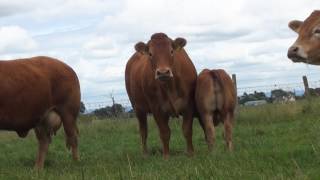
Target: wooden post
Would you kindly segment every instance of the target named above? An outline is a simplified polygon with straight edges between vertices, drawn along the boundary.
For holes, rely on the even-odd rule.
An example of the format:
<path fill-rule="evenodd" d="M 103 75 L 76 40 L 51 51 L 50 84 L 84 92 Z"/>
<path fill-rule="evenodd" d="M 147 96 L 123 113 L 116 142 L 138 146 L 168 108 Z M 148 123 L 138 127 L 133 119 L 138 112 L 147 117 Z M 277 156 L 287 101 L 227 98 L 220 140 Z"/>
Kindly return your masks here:
<path fill-rule="evenodd" d="M 232 74 L 232 80 L 234 85 L 236 98 L 236 103 L 235 112 L 234 110 L 236 117 L 239 113 L 238 100 L 237 85 L 236 74 Z"/>
<path fill-rule="evenodd" d="M 305 94 L 304 92 L 305 96 L 308 96 L 310 94 L 309 89 L 308 81 L 306 76 L 303 76 L 303 84 L 304 82 Z"/>
<path fill-rule="evenodd" d="M 237 96 L 237 85 L 236 74 L 232 74 L 232 79 L 234 86 L 236 94 L 236 98 Z"/>

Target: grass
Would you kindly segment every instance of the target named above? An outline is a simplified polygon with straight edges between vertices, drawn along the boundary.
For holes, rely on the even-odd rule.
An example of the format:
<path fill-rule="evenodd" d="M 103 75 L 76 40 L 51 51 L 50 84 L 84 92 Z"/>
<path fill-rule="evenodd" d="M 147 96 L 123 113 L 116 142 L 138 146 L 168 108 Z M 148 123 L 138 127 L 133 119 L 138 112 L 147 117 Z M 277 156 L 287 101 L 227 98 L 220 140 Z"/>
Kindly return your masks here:
<path fill-rule="evenodd" d="M 157 129 L 153 120 L 149 119 L 149 131 L 148 144 L 150 152 L 150 156 L 146 158 L 141 157 L 140 142 L 136 119 L 93 120 L 82 117 L 79 121 L 80 134 L 79 147 L 81 158 L 81 162 L 73 162 L 69 153 L 65 148 L 63 131 L 61 129 L 50 146 L 44 170 L 40 172 L 33 171 L 33 166 L 37 149 L 37 143 L 33 133 L 29 134 L 26 139 L 20 139 L 15 133 L 1 131 L 0 136 L 0 179 L 102 179 L 320 179 L 320 99 L 307 100 L 289 104 L 266 105 L 257 107 L 240 107 L 234 129 L 234 151 L 230 153 L 225 150 L 221 125 L 217 128 L 215 148 L 213 152 L 208 152 L 202 131 L 196 118 L 194 122 L 193 140 L 196 152 L 194 157 L 190 158 L 184 154 L 186 144 L 181 131 L 181 120 L 174 119 L 169 122 L 172 132 L 170 143 L 170 159 L 166 161 L 162 159 L 160 142 Z"/>

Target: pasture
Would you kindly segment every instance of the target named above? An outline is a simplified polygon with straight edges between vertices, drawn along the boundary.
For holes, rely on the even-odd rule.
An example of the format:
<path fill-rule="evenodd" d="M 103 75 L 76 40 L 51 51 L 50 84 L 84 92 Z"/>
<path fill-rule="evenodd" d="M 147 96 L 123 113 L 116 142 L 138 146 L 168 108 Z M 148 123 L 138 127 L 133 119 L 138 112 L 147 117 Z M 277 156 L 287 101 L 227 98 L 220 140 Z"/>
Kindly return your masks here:
<path fill-rule="evenodd" d="M 215 148 L 213 152 L 208 152 L 203 133 L 199 125 L 198 120 L 194 119 L 193 141 L 195 148 L 195 156 L 190 158 L 185 155 L 186 144 L 182 134 L 181 121 L 173 119 L 169 122 L 172 131 L 170 143 L 170 160 L 163 160 L 160 150 L 161 146 L 156 126 L 153 120 L 149 118 L 149 131 L 148 144 L 150 156 L 145 158 L 141 155 L 139 134 L 136 119 L 93 119 L 93 117 L 80 117 L 78 122 L 80 130 L 79 146 L 81 162 L 73 162 L 70 154 L 65 147 L 63 132 L 61 128 L 50 146 L 48 155 L 45 162 L 45 170 L 38 172 L 33 170 L 34 161 L 37 149 L 37 143 L 33 133 L 29 133 L 26 139 L 21 139 L 14 133 L 0 131 L 0 179 L 102 179 L 320 179 L 320 99 L 308 99 L 289 104 L 272 104 L 256 107 L 240 107 L 235 123 L 234 134 L 234 151 L 230 153 L 226 151 L 222 137 L 222 126 L 217 127 Z"/>

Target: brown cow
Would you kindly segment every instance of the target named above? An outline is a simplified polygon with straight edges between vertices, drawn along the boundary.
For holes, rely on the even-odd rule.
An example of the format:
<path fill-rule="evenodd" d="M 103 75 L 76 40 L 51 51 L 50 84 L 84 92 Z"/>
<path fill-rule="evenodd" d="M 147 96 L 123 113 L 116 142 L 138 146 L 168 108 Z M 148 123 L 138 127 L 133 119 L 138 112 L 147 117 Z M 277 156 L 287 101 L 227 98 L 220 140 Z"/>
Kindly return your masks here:
<path fill-rule="evenodd" d="M 178 38 L 174 40 L 170 39 L 165 33 L 157 33 L 152 35 L 147 44 L 140 42 L 135 45 L 136 52 L 129 60 L 126 66 L 125 74 L 126 88 L 129 98 L 134 109 L 139 122 L 139 126 L 143 153 L 147 155 L 147 147 L 146 143 L 147 135 L 147 113 L 152 113 L 158 126 L 163 147 L 163 156 L 166 160 L 169 156 L 169 149 L 170 129 L 168 125 L 169 117 L 183 115 L 183 121 L 182 129 L 187 142 L 187 151 L 189 155 L 193 155 L 192 134 L 193 113 L 195 108 L 194 99 L 194 92 L 197 74 L 194 65 L 183 48 L 186 44 L 186 40 L 182 38 Z"/>
<path fill-rule="evenodd" d="M 76 119 L 79 112 L 80 104 L 80 88 L 78 79 L 76 73 L 67 65 L 62 62 L 52 58 L 46 57 L 32 57 L 34 58 L 5 61 L 0 61 L 0 77 L 1 81 L 0 90 L 0 130 L 16 131 L 20 137 L 26 137 L 29 130 L 34 129 L 39 145 L 38 153 L 35 165 L 35 168 L 39 169 L 43 168 L 45 158 L 52 135 L 58 130 L 62 121 L 66 136 L 66 143 L 67 147 L 72 149 L 72 155 L 75 160 L 79 159 L 77 148 L 77 137 L 78 131 L 76 123 Z"/>
<path fill-rule="evenodd" d="M 223 70 L 212 70 L 204 69 L 199 75 L 197 81 L 195 96 L 196 103 L 198 111 L 200 115 L 207 141 L 209 150 L 212 150 L 215 140 L 215 128 L 220 122 L 224 122 L 224 136 L 226 143 L 227 148 L 232 151 L 232 126 L 234 117 L 234 113 L 236 105 L 236 94 L 234 86 L 232 81 L 228 74 Z"/>
<path fill-rule="evenodd" d="M 320 65 L 320 11 L 318 10 L 312 13 L 305 21 L 302 21 L 294 20 L 289 23 L 289 27 L 298 34 L 298 37 L 295 43 L 289 48 L 288 53 L 288 58 L 292 60 L 294 62 L 301 62 L 309 64 L 318 65 Z"/>

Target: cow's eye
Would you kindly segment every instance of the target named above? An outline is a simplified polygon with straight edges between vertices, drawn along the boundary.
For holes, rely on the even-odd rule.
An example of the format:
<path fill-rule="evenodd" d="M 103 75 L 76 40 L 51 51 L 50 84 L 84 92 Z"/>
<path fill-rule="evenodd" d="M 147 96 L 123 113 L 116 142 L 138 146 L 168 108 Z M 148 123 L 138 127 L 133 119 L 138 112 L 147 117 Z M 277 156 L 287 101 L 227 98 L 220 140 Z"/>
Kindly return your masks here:
<path fill-rule="evenodd" d="M 170 55 L 173 55 L 174 51 L 172 49 L 170 53 L 172 54 Z"/>
<path fill-rule="evenodd" d="M 318 29 L 315 29 L 314 33 L 316 34 L 320 34 L 320 28 L 316 28 Z"/>
<path fill-rule="evenodd" d="M 152 57 L 152 53 L 149 53 L 149 56 Z"/>

